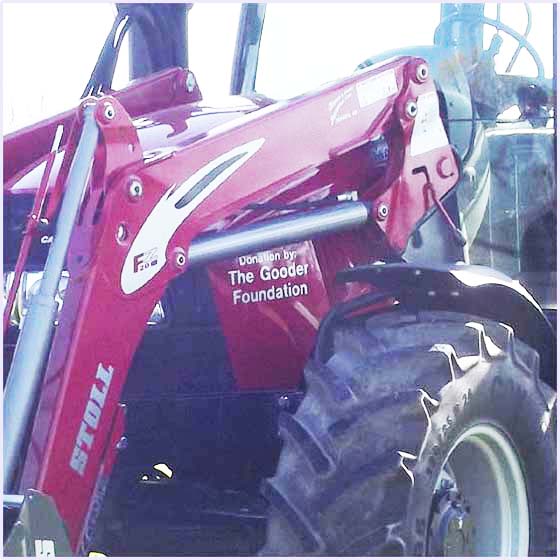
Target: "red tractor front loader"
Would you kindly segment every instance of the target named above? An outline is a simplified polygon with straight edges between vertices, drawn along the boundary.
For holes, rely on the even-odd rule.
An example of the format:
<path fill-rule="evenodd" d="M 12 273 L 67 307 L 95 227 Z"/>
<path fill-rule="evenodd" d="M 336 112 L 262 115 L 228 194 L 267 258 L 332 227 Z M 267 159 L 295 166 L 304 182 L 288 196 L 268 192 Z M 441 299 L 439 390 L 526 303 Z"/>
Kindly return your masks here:
<path fill-rule="evenodd" d="M 494 155 L 505 147 L 518 158 L 523 142 L 551 151 L 550 116 L 553 94 L 550 80 L 497 75 L 478 31 L 488 25 L 513 36 L 533 55 L 534 50 L 518 32 L 484 15 L 482 5 L 443 5 L 435 46 L 368 58 L 354 74 L 282 102 L 255 93 L 255 58 L 263 28 L 265 4 L 242 7 L 230 98 L 222 107 L 207 104 L 186 61 L 187 5 L 119 4 L 117 18 L 78 108 L 8 135 L 4 139 L 4 268 L 6 281 L 4 427 L 5 552 L 9 555 L 127 554 L 302 555 L 556 555 L 556 336 L 546 315 L 526 289 L 498 269 L 468 263 L 477 232 L 493 225 L 489 205 L 490 173 L 497 175 L 510 164 Z M 110 89 L 121 37 L 130 30 L 132 84 L 120 91 Z M 494 117 L 510 103 L 519 105 L 526 125 L 514 139 L 500 132 Z M 20 303 L 34 274 L 40 274 L 23 321 Z M 474 85 L 484 71 L 502 88 L 480 92 Z"/>

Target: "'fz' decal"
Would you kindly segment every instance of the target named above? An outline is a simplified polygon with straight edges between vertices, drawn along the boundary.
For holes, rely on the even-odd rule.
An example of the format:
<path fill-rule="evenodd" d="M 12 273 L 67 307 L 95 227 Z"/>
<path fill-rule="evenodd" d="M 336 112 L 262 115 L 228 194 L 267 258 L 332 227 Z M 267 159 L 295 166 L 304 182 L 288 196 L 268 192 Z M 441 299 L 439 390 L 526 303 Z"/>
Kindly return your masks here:
<path fill-rule="evenodd" d="M 146 269 L 147 268 L 157 265 L 158 259 L 158 251 L 157 247 L 151 249 L 144 253 L 139 254 L 134 256 L 133 261 L 133 269 L 134 273 L 136 273 Z"/>
<path fill-rule="evenodd" d="M 167 247 L 171 238 L 184 221 L 198 206 L 256 153 L 264 143 L 264 137 L 237 147 L 221 155 L 198 170 L 180 185 L 172 184 L 155 206 L 140 229 L 129 250 L 121 274 L 121 289 L 126 294 L 133 293 L 148 283 L 166 264 Z"/>

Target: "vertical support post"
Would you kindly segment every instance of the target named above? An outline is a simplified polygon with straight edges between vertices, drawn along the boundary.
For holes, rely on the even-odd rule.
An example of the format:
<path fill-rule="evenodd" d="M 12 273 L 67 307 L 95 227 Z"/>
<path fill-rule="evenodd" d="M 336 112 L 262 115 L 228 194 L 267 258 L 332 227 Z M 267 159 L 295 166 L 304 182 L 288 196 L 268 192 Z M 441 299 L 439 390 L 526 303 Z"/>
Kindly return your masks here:
<path fill-rule="evenodd" d="M 31 421 L 37 396 L 40 389 L 44 370 L 49 351 L 58 305 L 55 300 L 74 226 L 88 181 L 99 133 L 94 114 L 95 104 L 84 106 L 83 126 L 77 149 L 69 171 L 65 192 L 55 230 L 54 238 L 47 257 L 44 273 L 38 292 L 33 298 L 17 342 L 9 375 L 4 392 L 4 409 L 3 413 L 4 433 L 3 459 L 4 463 L 4 493 L 10 493 L 15 483 L 19 458 L 24 451 L 23 446 L 26 434 Z"/>
<path fill-rule="evenodd" d="M 483 49 L 483 23 L 477 22 L 477 18 L 484 17 L 484 10 L 485 4 L 467 3 L 447 3 L 441 5 L 441 20 L 454 15 L 468 16 L 470 21 L 457 21 L 449 23 L 443 35 L 443 39 L 441 46 L 456 48 L 460 50 L 467 60 L 466 65 L 471 65 L 477 62 Z"/>
<path fill-rule="evenodd" d="M 260 42 L 266 9 L 266 4 L 254 3 L 242 4 L 233 63 L 230 90 L 231 95 L 248 95 L 254 91 Z"/>

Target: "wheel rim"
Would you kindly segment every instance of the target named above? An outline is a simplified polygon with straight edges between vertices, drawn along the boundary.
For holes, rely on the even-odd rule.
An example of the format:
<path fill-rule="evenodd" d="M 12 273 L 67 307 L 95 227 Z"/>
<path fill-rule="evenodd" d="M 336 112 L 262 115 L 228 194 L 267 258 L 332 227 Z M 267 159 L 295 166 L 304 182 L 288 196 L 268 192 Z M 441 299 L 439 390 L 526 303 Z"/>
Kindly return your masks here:
<path fill-rule="evenodd" d="M 430 526 L 430 550 L 431 554 L 490 556 L 527 556 L 529 551 L 529 511 L 526 485 L 520 461 L 514 448 L 502 431 L 489 424 L 481 424 L 472 427 L 463 433 L 449 452 L 443 464 L 435 487 Z"/>

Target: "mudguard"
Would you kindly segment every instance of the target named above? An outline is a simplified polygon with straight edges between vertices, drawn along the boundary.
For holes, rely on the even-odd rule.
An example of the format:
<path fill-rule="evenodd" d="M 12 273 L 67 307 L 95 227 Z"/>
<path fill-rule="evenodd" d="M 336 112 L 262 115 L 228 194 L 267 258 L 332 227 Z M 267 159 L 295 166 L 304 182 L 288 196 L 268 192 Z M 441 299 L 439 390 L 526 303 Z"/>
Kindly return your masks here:
<path fill-rule="evenodd" d="M 360 266 L 339 272 L 337 279 L 343 282 L 365 282 L 386 293 L 394 294 L 400 304 L 413 309 L 423 309 L 453 311 L 475 315 L 507 324 L 513 328 L 517 337 L 539 352 L 541 379 L 556 389 L 556 333 L 536 301 L 521 284 L 506 275 L 488 267 L 458 263 L 451 264 L 392 263 Z"/>

